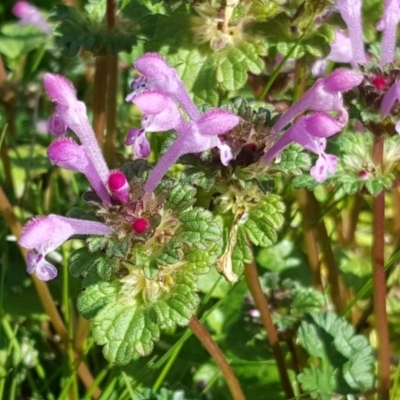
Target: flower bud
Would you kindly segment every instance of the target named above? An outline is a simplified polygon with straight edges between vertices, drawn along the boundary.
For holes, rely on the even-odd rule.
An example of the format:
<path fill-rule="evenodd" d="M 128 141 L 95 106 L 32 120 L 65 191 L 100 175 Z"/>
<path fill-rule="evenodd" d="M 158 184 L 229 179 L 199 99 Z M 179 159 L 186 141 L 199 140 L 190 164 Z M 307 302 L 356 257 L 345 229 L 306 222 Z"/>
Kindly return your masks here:
<path fill-rule="evenodd" d="M 119 200 L 123 203 L 127 203 L 129 200 L 129 185 L 124 173 L 118 170 L 114 170 L 116 171 L 111 171 L 108 180 L 108 186 L 112 194 Z"/>

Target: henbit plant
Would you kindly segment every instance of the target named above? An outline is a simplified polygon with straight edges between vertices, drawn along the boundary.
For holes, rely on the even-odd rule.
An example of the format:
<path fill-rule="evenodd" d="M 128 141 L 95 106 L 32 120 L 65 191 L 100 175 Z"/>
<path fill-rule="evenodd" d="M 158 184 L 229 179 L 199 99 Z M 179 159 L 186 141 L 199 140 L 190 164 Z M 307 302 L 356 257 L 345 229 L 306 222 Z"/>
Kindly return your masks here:
<path fill-rule="evenodd" d="M 74 339 L 67 271 L 82 284 L 76 299 L 77 309 L 84 318 L 92 321 L 92 336 L 111 365 L 127 365 L 122 379 L 111 376 L 102 396 L 109 397 L 114 390 L 119 398 L 171 398 L 177 394 L 170 385 L 161 389 L 188 335 L 173 343 L 181 327 L 188 326 L 214 359 L 234 399 L 258 398 L 261 389 L 271 391 L 270 398 L 322 398 L 378 395 L 379 400 L 390 398 L 390 356 L 388 323 L 386 315 L 385 230 L 385 191 L 397 187 L 400 143 L 398 121 L 399 77 L 395 64 L 396 29 L 400 18 L 399 1 L 387 0 L 376 29 L 383 32 L 381 61 L 376 58 L 376 37 L 370 21 L 378 11 L 371 0 L 365 6 L 368 44 L 364 45 L 360 1 L 338 0 L 333 8 L 331 2 L 291 2 L 213 1 L 184 5 L 145 1 L 103 2 L 91 0 L 83 12 L 71 6 L 57 5 L 51 15 L 58 54 L 51 62 L 43 64 L 45 92 L 56 106 L 47 126 L 53 140 L 46 149 L 51 165 L 83 174 L 90 185 L 79 204 L 64 216 L 53 214 L 60 209 L 54 203 L 45 217 L 42 208 L 24 204 L 32 218 L 22 231 L 18 243 L 28 250 L 25 260 L 41 300 L 67 352 L 70 372 L 78 362 L 78 376 L 87 389 L 85 397 L 101 395 L 97 387 L 108 372 L 104 369 L 95 380 L 81 357 L 88 326 L 80 318 Z M 85 50 L 94 54 L 92 129 L 89 102 L 82 102 L 82 85 L 74 87 L 76 73 L 65 68 L 59 54 L 74 56 L 84 66 Z M 355 285 L 348 277 L 357 259 L 362 260 L 372 242 L 373 304 L 363 310 L 356 303 L 368 290 L 368 284 L 354 296 Z M 57 281 L 58 266 L 53 251 L 70 239 L 86 240 L 84 246 L 63 254 L 63 310 L 66 328 L 44 281 Z M 227 396 L 214 385 L 215 365 L 198 361 L 186 382 L 208 382 L 210 396 Z M 49 25 L 36 8 L 21 0 L 13 10 L 24 26 L 34 24 L 47 35 Z M 356 224 L 367 203 L 372 202 L 372 234 L 366 245 L 356 242 Z M 377 336 L 377 361 L 371 343 L 360 332 L 373 309 Z M 128 89 L 126 72 L 117 69 L 132 59 L 117 53 L 130 50 L 134 44 L 135 78 Z M 19 237 L 17 220 L 2 190 L 1 211 L 14 234 Z M 80 389 L 73 377 L 59 395 L 78 399 Z M 230 293 L 216 277 L 216 270 L 236 290 L 251 293 L 251 298 Z M 13 188 L 8 151 L 2 153 L 4 175 Z M 130 162 L 119 131 L 129 131 L 124 144 L 132 147 L 135 160 Z M 168 360 L 161 373 L 152 383 L 145 377 Z M 9 89 L 1 93 L 1 104 L 9 111 L 10 104 Z M 142 356 L 161 354 L 166 345 L 171 348 L 156 362 Z M 246 370 L 239 365 L 244 359 L 259 363 Z M 352 68 L 337 68 L 330 72 L 333 63 L 349 63 Z M 305 257 L 295 253 L 304 238 Z M 135 107 L 116 107 L 122 98 Z M 184 394 L 185 399 L 202 396 L 195 385 L 194 395 Z M 348 37 L 337 18 L 339 14 L 349 30 Z M 7 52 L 10 70 L 18 66 Z M 140 115 L 140 127 L 132 127 L 131 121 Z M 140 374 L 128 368 L 145 364 Z M 72 208 L 69 201 L 59 201 L 63 209 Z M 10 129 L 15 130 L 12 114 L 8 114 Z M 221 299 L 212 301 L 214 287 Z M 0 84 L 7 78 L 0 67 Z M 309 266 L 306 279 L 301 265 Z M 118 86 L 118 76 L 124 76 L 123 85 Z M 231 311 L 225 300 L 238 307 Z M 344 313 L 354 312 L 347 322 Z M 366 45 L 374 54 L 366 55 Z M 3 328 L 11 339 L 9 327 Z"/>

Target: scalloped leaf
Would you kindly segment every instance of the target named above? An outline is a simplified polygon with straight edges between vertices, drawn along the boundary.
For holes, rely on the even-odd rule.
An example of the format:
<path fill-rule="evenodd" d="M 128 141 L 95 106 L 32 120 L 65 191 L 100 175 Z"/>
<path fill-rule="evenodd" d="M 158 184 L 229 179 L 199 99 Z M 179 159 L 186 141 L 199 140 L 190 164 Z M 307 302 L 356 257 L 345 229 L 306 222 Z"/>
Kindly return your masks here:
<path fill-rule="evenodd" d="M 309 154 L 303 151 L 303 149 L 300 145 L 293 143 L 282 151 L 280 159 L 278 163 L 271 164 L 271 168 L 274 170 L 293 175 L 301 175 L 304 171 L 308 171 L 311 166 L 311 158 Z"/>
<path fill-rule="evenodd" d="M 221 228 L 214 220 L 212 213 L 201 208 L 195 208 L 184 213 L 180 217 L 181 227 L 182 231 L 179 236 L 179 240 L 192 247 L 195 247 L 200 250 L 207 250 L 210 246 L 209 242 L 216 242 L 221 239 Z"/>
<path fill-rule="evenodd" d="M 83 247 L 74 251 L 73 251 L 69 259 L 69 268 L 71 275 L 77 278 L 85 273 L 91 266 L 95 264 L 98 258 L 103 257 L 102 253 L 91 253 L 87 247 Z"/>
<path fill-rule="evenodd" d="M 171 13 L 168 17 L 164 16 L 159 17 L 152 41 L 148 42 L 147 51 L 157 51 L 164 56 L 172 67 L 176 68 L 178 72 L 189 91 L 193 92 L 196 102 L 205 102 L 217 106 L 223 93 L 235 91 L 244 86 L 247 81 L 247 75 L 249 71 L 255 74 L 260 74 L 264 68 L 264 63 L 261 57 L 266 54 L 265 46 L 262 41 L 250 36 L 234 46 L 230 46 L 218 51 L 213 51 L 208 44 L 199 45 L 194 42 L 190 19 L 191 15 L 182 8 Z"/>
<path fill-rule="evenodd" d="M 246 232 L 243 226 L 239 226 L 238 228 L 236 244 L 234 247 L 232 254 L 232 265 L 233 273 L 237 276 L 241 276 L 244 270 L 246 264 L 250 263 L 253 259 L 253 253 L 247 242 L 246 237 Z"/>
<path fill-rule="evenodd" d="M 305 188 L 309 190 L 314 190 L 319 184 L 311 175 L 307 174 L 303 174 L 303 175 L 296 176 L 292 181 L 292 184 L 295 189 Z"/>
<path fill-rule="evenodd" d="M 217 258 L 221 254 L 222 241 L 218 240 L 217 242 L 211 244 L 207 251 L 202 251 L 195 248 L 184 256 L 187 263 L 186 268 L 191 271 L 198 275 L 207 273 L 211 267 L 215 265 Z"/>
<path fill-rule="evenodd" d="M 63 54 L 68 57 L 74 57 L 81 48 L 91 52 L 95 55 L 113 55 L 122 51 L 130 53 L 132 46 L 138 42 L 134 34 L 136 28 L 133 24 L 130 30 L 125 26 L 123 30 L 118 28 L 112 30 L 108 30 L 105 25 L 103 18 L 97 21 L 99 16 L 86 13 L 79 13 L 76 8 L 68 6 L 59 3 L 53 10 L 50 16 L 50 20 L 56 22 L 55 33 L 55 38 L 59 48 Z"/>
<path fill-rule="evenodd" d="M 277 231 L 280 229 L 284 222 L 283 213 L 285 209 L 284 205 L 281 201 L 279 196 L 273 195 L 269 195 L 264 197 L 254 209 L 250 211 L 248 219 L 243 226 L 249 239 L 250 239 L 252 243 L 258 246 L 266 247 L 274 244 L 277 240 Z"/>
<path fill-rule="evenodd" d="M 178 181 L 174 181 L 171 188 L 170 187 L 170 192 L 165 206 L 173 210 L 178 214 L 183 211 L 187 209 L 195 203 L 196 199 L 196 190 L 193 186 L 188 183 L 182 183 Z"/>
<path fill-rule="evenodd" d="M 96 343 L 103 346 L 103 354 L 108 361 L 121 365 L 127 364 L 130 361 L 137 355 L 145 356 L 151 352 L 154 345 L 154 341 L 158 340 L 160 333 L 157 320 L 157 316 L 154 310 L 147 308 L 143 305 L 138 305 L 134 299 L 127 298 L 123 301 L 109 304 L 98 312 L 93 321 L 94 325 L 93 335 Z"/>
<path fill-rule="evenodd" d="M 345 395 L 358 393 L 364 390 L 373 388 L 375 379 L 374 372 L 375 368 L 374 363 L 374 351 L 364 336 L 356 334 L 353 326 L 348 323 L 343 317 L 340 317 L 333 312 L 320 313 L 314 312 L 309 315 L 302 323 L 298 332 L 298 338 L 301 344 L 312 357 L 322 360 L 322 364 L 316 368 L 322 373 L 322 365 L 329 365 L 334 369 L 337 376 L 335 380 L 335 384 L 332 389 L 334 393 Z M 313 389 L 318 391 L 318 385 Z"/>
<path fill-rule="evenodd" d="M 120 286 L 118 282 L 100 282 L 97 284 L 89 286 L 79 294 L 77 301 L 77 307 L 79 311 L 84 318 L 89 319 L 93 318 L 100 310 L 108 304 L 116 301 Z"/>
<path fill-rule="evenodd" d="M 334 382 L 335 377 L 334 370 L 330 365 L 325 365 L 322 367 L 312 365 L 308 368 L 305 368 L 301 374 L 299 374 L 298 379 L 304 391 L 306 391 L 313 399 L 330 400 L 335 387 Z"/>

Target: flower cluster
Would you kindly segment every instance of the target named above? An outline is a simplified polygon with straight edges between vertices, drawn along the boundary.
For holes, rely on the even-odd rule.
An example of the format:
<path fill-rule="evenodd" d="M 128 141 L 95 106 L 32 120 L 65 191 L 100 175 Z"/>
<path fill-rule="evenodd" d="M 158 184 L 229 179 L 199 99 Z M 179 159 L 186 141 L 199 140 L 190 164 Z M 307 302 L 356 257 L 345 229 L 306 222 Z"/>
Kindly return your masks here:
<path fill-rule="evenodd" d="M 328 77 L 319 79 L 274 125 L 269 140 L 270 144 L 291 120 L 302 113 L 311 110 L 317 112 L 301 118 L 290 127 L 282 136 L 278 138 L 272 146 L 268 148 L 261 160 L 265 164 L 270 162 L 288 145 L 292 142 L 296 142 L 306 149 L 318 155 L 317 162 L 310 172 L 316 181 L 321 182 L 327 178 L 328 172 L 332 173 L 336 172 L 337 160 L 336 156 L 325 153 L 326 139 L 342 130 L 348 121 L 348 113 L 344 105 L 342 93 L 347 91 L 359 85 L 363 79 L 363 74 L 351 70 L 339 69 L 331 73 Z M 335 117 L 331 116 L 326 112 L 336 112 Z"/>
<path fill-rule="evenodd" d="M 219 140 L 218 135 L 225 133 L 234 127 L 239 121 L 239 117 L 223 109 L 214 109 L 202 115 L 195 106 L 175 71 L 158 54 L 146 54 L 138 59 L 135 63 L 137 70 L 145 75 L 132 83 L 133 92 L 127 98 L 143 112 L 141 130 L 132 128 L 128 136 L 127 143 L 133 144 L 135 154 L 145 158 L 151 151 L 144 132 L 156 132 L 175 129 L 179 136 L 152 171 L 144 186 L 144 194 L 142 188 L 132 188 L 123 172 L 118 170 L 109 171 L 87 116 L 85 104 L 77 99 L 75 90 L 71 82 L 63 76 L 49 73 L 44 75 L 44 87 L 49 97 L 56 105 L 55 110 L 49 122 L 49 131 L 58 137 L 49 147 L 47 153 L 52 164 L 84 174 L 90 183 L 97 197 L 97 202 L 102 210 L 99 214 L 103 218 L 104 223 L 51 215 L 32 219 L 25 227 L 20 238 L 20 244 L 28 249 L 27 268 L 29 273 L 35 272 L 39 279 L 46 280 L 54 278 L 57 273 L 56 268 L 45 259 L 46 255 L 74 235 L 91 235 L 110 236 L 114 234 L 120 238 L 127 235 L 127 229 L 137 235 L 142 235 L 149 230 L 149 220 L 141 215 L 146 213 L 146 204 L 150 210 L 157 210 L 152 194 L 171 165 L 182 155 L 189 153 L 198 153 L 215 148 L 220 150 L 222 163 L 227 164 L 231 157 L 230 148 Z M 68 129 L 74 132 L 79 139 L 80 144 L 66 136 Z M 186 111 L 187 119 L 182 115 L 178 104 Z M 147 199 L 136 202 L 141 195 L 146 195 Z"/>
<path fill-rule="evenodd" d="M 232 158 L 232 154 L 228 145 L 221 142 L 218 136 L 227 132 L 236 126 L 240 120 L 238 116 L 222 109 L 214 109 L 207 112 L 203 115 L 199 112 L 186 90 L 175 69 L 171 68 L 162 57 L 154 53 L 148 53 L 136 60 L 134 66 L 143 76 L 134 81 L 131 86 L 132 90 L 126 99 L 136 105 L 143 113 L 140 129 L 132 128 L 129 133 L 125 143 L 133 145 L 135 155 L 139 157 L 147 157 L 150 151 L 150 147 L 144 132 L 155 132 L 175 130 L 179 136 L 159 161 L 151 173 L 145 185 L 145 192 L 152 192 L 170 166 L 174 164 L 180 156 L 190 153 L 200 153 L 215 148 L 219 148 L 222 165 L 227 165 Z M 182 107 L 190 120 L 185 119 L 179 110 L 178 105 Z"/>

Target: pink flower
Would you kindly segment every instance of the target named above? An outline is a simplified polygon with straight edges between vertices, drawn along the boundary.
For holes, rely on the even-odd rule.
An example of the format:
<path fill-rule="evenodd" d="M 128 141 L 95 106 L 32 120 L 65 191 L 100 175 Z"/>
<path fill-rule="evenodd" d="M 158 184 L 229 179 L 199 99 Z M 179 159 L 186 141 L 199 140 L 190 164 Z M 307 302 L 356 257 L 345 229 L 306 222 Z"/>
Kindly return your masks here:
<path fill-rule="evenodd" d="M 13 14 L 20 19 L 21 24 L 26 25 L 32 25 L 36 26 L 49 36 L 51 33 L 51 28 L 47 22 L 40 13 L 38 9 L 34 6 L 28 2 L 24 1 L 19 1 L 15 3 L 12 9 Z"/>
<path fill-rule="evenodd" d="M 47 216 L 34 218 L 25 225 L 19 240 L 20 245 L 30 250 L 27 257 L 27 270 L 30 274 L 35 273 L 38 278 L 45 281 L 55 278 L 57 275 L 57 269 L 45 259 L 46 255 L 60 246 L 73 235 L 111 235 L 112 229 L 106 225 L 98 222 L 88 221 L 64 217 L 52 214 Z"/>
<path fill-rule="evenodd" d="M 151 193 L 156 187 L 162 178 L 168 170 L 182 155 L 190 153 L 200 153 L 216 147 L 220 150 L 221 162 L 226 166 L 232 157 L 231 150 L 226 144 L 222 143 L 218 136 L 229 131 L 239 123 L 240 119 L 239 117 L 227 111 L 220 109 L 216 109 L 209 111 L 195 120 L 186 121 L 181 114 L 173 98 L 158 89 L 156 90 L 148 90 L 134 96 L 131 100 L 143 113 L 142 122 L 142 129 L 134 132 L 136 134 L 131 136 L 135 150 L 141 143 L 139 139 L 146 131 L 151 132 L 156 132 L 174 130 L 178 133 L 178 137 L 159 161 L 152 171 L 145 185 L 146 192 Z"/>
<path fill-rule="evenodd" d="M 56 109 L 50 121 L 55 121 L 49 124 L 50 129 L 57 127 L 57 134 L 61 134 L 67 128 L 76 133 L 82 144 L 86 158 L 84 168 L 82 165 L 81 173 L 85 167 L 85 174 L 93 185 L 97 193 L 104 204 L 109 205 L 110 199 L 107 190 L 108 177 L 110 173 L 98 144 L 93 130 L 86 114 L 86 108 L 85 104 L 77 99 L 75 89 L 72 83 L 66 78 L 60 75 L 48 73 L 44 75 L 44 83 L 45 89 L 49 97 L 56 105 Z M 54 164 L 60 165 L 57 160 L 61 160 L 66 166 L 67 158 L 73 155 L 71 150 L 75 146 L 70 142 L 64 141 L 60 141 L 52 147 L 50 154 Z M 65 155 L 61 154 L 65 151 Z"/>
<path fill-rule="evenodd" d="M 333 155 L 325 154 L 326 142 L 326 138 L 338 133 L 343 128 L 336 119 L 325 113 L 320 112 L 305 116 L 300 119 L 288 129 L 262 157 L 261 162 L 266 164 L 270 162 L 287 146 L 294 141 L 299 144 L 304 148 L 318 155 L 318 159 L 315 166 L 309 171 L 316 181 L 320 182 L 324 181 L 327 177 L 328 172 L 333 173 L 336 171 L 337 163 L 337 158 Z"/>

